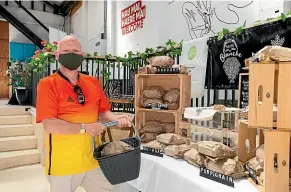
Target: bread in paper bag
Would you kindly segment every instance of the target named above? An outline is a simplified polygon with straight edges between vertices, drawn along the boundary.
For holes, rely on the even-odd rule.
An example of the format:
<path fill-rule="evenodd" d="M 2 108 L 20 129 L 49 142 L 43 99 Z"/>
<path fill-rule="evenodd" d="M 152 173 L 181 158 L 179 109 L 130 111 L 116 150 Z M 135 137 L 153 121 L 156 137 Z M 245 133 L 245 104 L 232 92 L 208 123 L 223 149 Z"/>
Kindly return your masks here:
<path fill-rule="evenodd" d="M 198 150 L 198 143 L 196 142 L 191 141 L 189 144 L 191 148 Z"/>
<path fill-rule="evenodd" d="M 180 97 L 180 93 L 178 89 L 175 89 L 174 88 L 170 89 L 168 92 L 167 91 L 163 97 L 163 100 L 170 103 L 177 103 L 175 102 L 179 101 Z"/>
<path fill-rule="evenodd" d="M 182 65 L 180 65 L 180 74 L 188 74 L 189 73 L 186 66 Z"/>
<path fill-rule="evenodd" d="M 228 175 L 232 175 L 236 173 L 242 173 L 244 171 L 243 164 L 240 162 L 236 160 L 232 159 L 229 158 L 223 165 L 222 169 L 224 170 L 224 174 Z"/>
<path fill-rule="evenodd" d="M 161 126 L 160 122 L 156 121 L 149 121 L 145 123 L 144 127 L 140 130 L 140 134 L 147 133 L 156 133 L 158 134 L 162 132 L 163 131 L 163 127 Z"/>
<path fill-rule="evenodd" d="M 179 109 L 179 101 L 175 102 L 176 103 L 172 103 L 165 101 L 163 101 L 165 102 L 163 103 L 167 105 L 169 110 L 175 110 Z"/>
<path fill-rule="evenodd" d="M 177 134 L 169 133 L 163 133 L 165 134 L 161 134 L 156 137 L 157 140 L 162 143 L 168 145 L 180 145 L 185 144 L 187 143 L 187 139 Z"/>
<path fill-rule="evenodd" d="M 129 151 L 133 149 L 133 147 L 124 142 L 120 141 L 113 141 L 115 142 L 111 142 L 106 145 L 102 151 L 102 156 L 106 156 L 119 154 L 124 152 Z"/>
<path fill-rule="evenodd" d="M 173 157 L 176 157 L 178 153 L 179 147 L 178 145 L 168 145 L 170 146 L 166 146 L 164 149 L 164 151 L 165 155 Z"/>
<path fill-rule="evenodd" d="M 291 51 L 291 49 L 286 47 L 276 46 L 266 46 L 258 52 L 256 53 L 257 59 L 258 57 L 260 61 L 266 61 L 269 59 L 273 61 L 278 61 L 276 62 L 283 61 L 291 61 L 291 55 L 290 57 Z"/>
<path fill-rule="evenodd" d="M 258 176 L 260 177 L 257 177 L 258 184 L 264 186 L 264 181 L 265 173 L 264 172 L 260 172 L 262 173 Z"/>
<path fill-rule="evenodd" d="M 151 57 L 146 60 L 149 62 L 151 66 L 156 67 L 170 67 L 174 65 L 174 61 L 173 58 L 172 58 L 169 56 L 153 56 L 155 57 Z"/>
<path fill-rule="evenodd" d="M 189 164 L 199 167 L 203 167 L 204 165 L 204 163 L 205 157 L 196 150 L 197 149 L 191 148 L 190 150 L 184 153 L 184 160 L 188 162 Z"/>
<path fill-rule="evenodd" d="M 231 176 L 235 179 L 238 179 L 243 177 L 247 175 L 244 171 L 244 169 L 242 163 L 236 160 L 230 158 L 224 159 L 213 160 L 213 159 L 206 157 L 206 159 L 204 162 L 206 168 L 223 174 Z"/>
<path fill-rule="evenodd" d="M 256 151 L 256 156 L 259 163 L 261 167 L 264 167 L 264 144 L 263 144 L 257 148 Z"/>
<path fill-rule="evenodd" d="M 222 168 L 224 164 L 227 160 L 227 159 L 212 160 L 212 159 L 207 158 L 207 155 L 205 161 L 204 159 L 204 164 L 207 169 L 218 172 L 224 174 L 224 170 Z"/>
<path fill-rule="evenodd" d="M 147 68 L 147 73 L 150 74 L 156 74 L 157 70 L 157 68 L 150 65 L 148 65 Z"/>
<path fill-rule="evenodd" d="M 214 158 L 221 157 L 225 157 L 225 158 L 229 157 L 233 157 L 236 155 L 234 150 L 227 146 L 219 142 L 211 141 L 202 141 L 198 143 L 198 151 L 203 154 Z"/>
<path fill-rule="evenodd" d="M 148 87 L 146 89 L 142 90 L 142 94 L 144 99 L 146 98 L 153 99 L 161 99 L 163 97 L 164 93 L 164 91 L 162 87 L 156 86 L 152 86 Z"/>
<path fill-rule="evenodd" d="M 146 66 L 144 67 L 139 67 L 138 70 L 138 74 L 147 74 L 147 67 Z"/>
<path fill-rule="evenodd" d="M 185 144 L 181 144 L 183 145 L 179 145 L 179 148 L 178 157 L 182 158 L 184 156 L 185 152 L 189 151 L 191 149 L 189 145 Z"/>
<path fill-rule="evenodd" d="M 250 159 L 247 163 L 248 166 L 255 171 L 257 176 L 259 176 L 263 171 L 263 165 L 262 167 L 260 163 L 257 158 L 258 157 L 253 157 L 255 158 Z"/>
<path fill-rule="evenodd" d="M 145 133 L 141 135 L 141 138 L 142 142 L 147 143 L 156 139 L 157 134 L 155 133 Z"/>
<path fill-rule="evenodd" d="M 162 122 L 161 125 L 163 129 L 163 132 L 166 133 L 174 133 L 175 131 L 175 123 L 173 122 Z"/>
<path fill-rule="evenodd" d="M 154 140 L 144 145 L 144 147 L 147 147 L 155 149 L 163 150 L 166 146 L 165 145 L 161 143 L 156 140 Z"/>
<path fill-rule="evenodd" d="M 185 152 L 188 152 L 186 151 L 190 150 L 190 146 L 185 144 L 181 144 L 183 145 L 170 145 L 164 148 L 164 153 L 168 156 L 170 156 L 176 158 L 182 158 Z"/>

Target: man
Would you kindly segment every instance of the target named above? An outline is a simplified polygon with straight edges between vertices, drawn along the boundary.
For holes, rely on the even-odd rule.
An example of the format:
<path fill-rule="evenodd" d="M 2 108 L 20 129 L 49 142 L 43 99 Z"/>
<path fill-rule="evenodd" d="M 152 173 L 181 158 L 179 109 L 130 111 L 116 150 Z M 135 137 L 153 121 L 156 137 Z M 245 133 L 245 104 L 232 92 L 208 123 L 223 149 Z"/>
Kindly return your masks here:
<path fill-rule="evenodd" d="M 80 42 L 72 36 L 65 36 L 59 43 L 58 51 L 54 54 L 61 65 L 57 73 L 55 73 L 41 80 L 38 85 L 37 96 L 36 118 L 38 123 L 42 122 L 46 135 L 46 145 L 47 149 L 46 164 L 46 172 L 51 188 L 51 192 L 74 192 L 80 184 L 88 191 L 86 192 L 101 192 L 114 191 L 115 187 L 108 182 L 98 167 L 98 162 L 93 158 L 92 147 L 92 136 L 96 136 L 95 139 L 97 146 L 101 144 L 100 136 L 103 131 L 103 125 L 97 120 L 106 121 L 119 121 L 118 125 L 120 128 L 132 126 L 127 116 L 123 115 L 116 115 L 109 111 L 110 105 L 96 78 L 91 76 L 84 75 L 79 73 L 78 69 L 82 62 L 84 54 L 82 51 Z"/>

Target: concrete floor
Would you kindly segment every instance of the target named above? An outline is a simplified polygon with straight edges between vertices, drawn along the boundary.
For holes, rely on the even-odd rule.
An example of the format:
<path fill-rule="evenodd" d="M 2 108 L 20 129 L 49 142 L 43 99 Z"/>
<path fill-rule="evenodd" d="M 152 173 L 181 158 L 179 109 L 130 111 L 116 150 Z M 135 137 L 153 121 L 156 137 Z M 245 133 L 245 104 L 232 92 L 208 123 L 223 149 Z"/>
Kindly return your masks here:
<path fill-rule="evenodd" d="M 45 176 L 44 172 L 44 168 L 40 165 L 33 165 L 31 166 L 27 166 L 16 168 L 0 171 L 0 191 L 7 192 L 49 192 L 49 184 Z M 76 192 L 85 192 L 84 188 L 79 187 Z"/>

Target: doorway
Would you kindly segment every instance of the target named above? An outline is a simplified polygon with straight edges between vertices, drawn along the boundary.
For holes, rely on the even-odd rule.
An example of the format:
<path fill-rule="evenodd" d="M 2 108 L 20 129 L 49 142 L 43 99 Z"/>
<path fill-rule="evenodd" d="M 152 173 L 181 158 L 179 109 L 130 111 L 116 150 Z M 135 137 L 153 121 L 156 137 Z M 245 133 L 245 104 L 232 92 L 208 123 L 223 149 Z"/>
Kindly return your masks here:
<path fill-rule="evenodd" d="M 0 21 L 0 99 L 8 99 L 9 97 L 9 88 L 8 83 L 9 85 L 9 79 L 7 75 L 6 74 L 7 65 L 9 60 L 9 23 L 5 21 Z"/>

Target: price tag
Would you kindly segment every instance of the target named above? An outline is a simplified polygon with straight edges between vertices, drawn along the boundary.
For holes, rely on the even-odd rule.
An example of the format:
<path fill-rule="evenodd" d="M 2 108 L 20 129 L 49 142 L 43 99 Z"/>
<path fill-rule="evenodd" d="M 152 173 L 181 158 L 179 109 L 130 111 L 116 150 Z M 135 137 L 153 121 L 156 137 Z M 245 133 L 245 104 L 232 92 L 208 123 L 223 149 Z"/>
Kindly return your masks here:
<path fill-rule="evenodd" d="M 200 176 L 211 180 L 228 186 L 230 187 L 234 187 L 234 184 L 233 177 L 226 175 L 223 174 L 212 170 L 206 169 L 208 168 L 201 167 L 200 170 Z"/>
<path fill-rule="evenodd" d="M 248 171 L 249 175 L 256 184 L 258 184 L 257 176 L 255 171 L 246 164 L 245 166 L 247 171 Z"/>
<path fill-rule="evenodd" d="M 163 151 L 160 149 L 156 149 L 148 147 L 142 147 L 141 152 L 147 154 L 160 157 L 163 157 Z"/>

